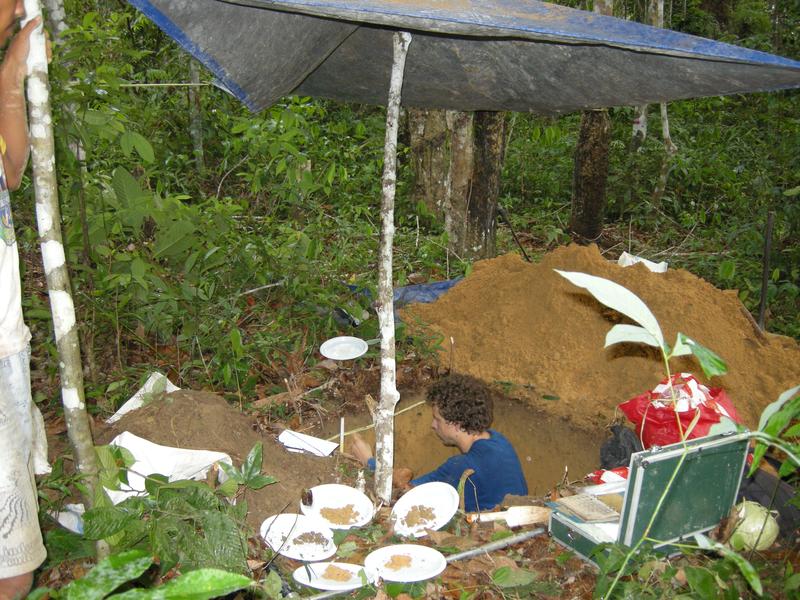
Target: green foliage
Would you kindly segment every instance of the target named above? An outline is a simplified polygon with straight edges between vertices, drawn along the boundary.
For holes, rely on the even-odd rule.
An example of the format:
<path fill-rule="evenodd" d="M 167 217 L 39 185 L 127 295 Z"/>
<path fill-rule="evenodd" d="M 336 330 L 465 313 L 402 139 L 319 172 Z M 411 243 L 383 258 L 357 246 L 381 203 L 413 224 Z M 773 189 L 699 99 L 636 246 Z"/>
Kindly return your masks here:
<path fill-rule="evenodd" d="M 128 587 L 145 573 L 153 563 L 152 556 L 140 550 L 130 550 L 109 556 L 99 563 L 85 576 L 71 582 L 59 590 L 40 588 L 32 592 L 30 598 L 42 598 L 46 595 L 50 598 L 64 600 L 101 600 L 105 598 L 120 600 L 140 599 L 145 600 L 165 600 L 170 599 L 203 600 L 223 596 L 250 586 L 253 582 L 244 576 L 215 569 L 201 569 L 184 573 L 157 587 L 146 589 L 136 587 L 120 593 L 113 593 L 123 586 Z"/>
<path fill-rule="evenodd" d="M 247 541 L 244 519 L 247 508 L 243 501 L 233 505 L 219 495 L 234 495 L 240 486 L 258 489 L 276 481 L 273 477 L 261 474 L 263 451 L 260 443 L 254 446 L 239 469 L 229 466 L 223 467 L 233 486 L 220 486 L 216 492 L 204 482 L 180 480 L 170 482 L 165 476 L 154 474 L 145 478 L 146 495 L 130 497 L 117 505 L 111 505 L 104 493 L 99 496 L 95 506 L 84 514 L 84 537 L 93 540 L 104 540 L 117 549 L 146 548 L 152 556 L 158 556 L 162 574 L 179 565 L 183 569 L 219 568 L 240 573 L 247 572 Z M 102 446 L 97 449 L 101 470 L 100 476 L 102 485 L 109 489 L 120 489 L 120 484 L 127 484 L 129 470 L 134 461 L 129 452 L 118 447 Z"/>
<path fill-rule="evenodd" d="M 261 474 L 261 470 L 263 458 L 263 446 L 261 442 L 257 442 L 248 454 L 240 469 L 223 462 L 219 463 L 220 467 L 229 478 L 219 489 L 224 494 L 228 496 L 234 495 L 239 485 L 255 490 L 261 489 L 265 486 L 276 482 L 278 480 L 274 477 Z M 232 482 L 236 486 L 228 485 L 228 482 Z"/>
<path fill-rule="evenodd" d="M 764 434 L 757 437 L 758 442 L 753 455 L 753 459 L 749 475 L 755 473 L 768 448 L 768 444 L 776 444 L 788 456 L 781 465 L 779 472 L 780 477 L 788 477 L 800 467 L 800 422 L 800 386 L 796 386 L 781 394 L 777 400 L 766 407 L 762 413 L 759 422 L 758 433 Z"/>

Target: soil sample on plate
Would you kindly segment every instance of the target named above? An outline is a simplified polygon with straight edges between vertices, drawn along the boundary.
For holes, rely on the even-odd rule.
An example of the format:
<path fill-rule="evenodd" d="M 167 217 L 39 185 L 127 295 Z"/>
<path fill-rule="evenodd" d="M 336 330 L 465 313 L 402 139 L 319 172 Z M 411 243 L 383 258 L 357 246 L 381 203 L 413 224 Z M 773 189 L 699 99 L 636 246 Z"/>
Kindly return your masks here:
<path fill-rule="evenodd" d="M 321 577 L 331 580 L 341 582 L 348 582 L 352 578 L 352 574 L 348 570 L 344 569 L 330 563 L 326 568 Z"/>
<path fill-rule="evenodd" d="M 403 521 L 407 527 L 412 528 L 428 523 L 436 519 L 435 511 L 431 508 L 423 505 L 414 505 L 408 512 L 404 518 Z"/>
<path fill-rule="evenodd" d="M 316 532 L 306 532 L 292 539 L 292 543 L 296 545 L 307 544 L 312 544 L 322 546 L 326 544 L 327 540 L 323 534 Z"/>
<path fill-rule="evenodd" d="M 319 513 L 323 518 L 332 523 L 340 525 L 349 525 L 355 522 L 359 518 L 359 513 L 355 511 L 355 508 L 353 504 L 349 504 L 339 508 L 329 508 L 327 507 L 320 509 Z"/>
<path fill-rule="evenodd" d="M 411 556 L 407 555 L 399 554 L 401 555 L 394 555 L 385 563 L 385 567 L 390 570 L 394 571 L 398 571 L 411 566 L 412 562 Z"/>

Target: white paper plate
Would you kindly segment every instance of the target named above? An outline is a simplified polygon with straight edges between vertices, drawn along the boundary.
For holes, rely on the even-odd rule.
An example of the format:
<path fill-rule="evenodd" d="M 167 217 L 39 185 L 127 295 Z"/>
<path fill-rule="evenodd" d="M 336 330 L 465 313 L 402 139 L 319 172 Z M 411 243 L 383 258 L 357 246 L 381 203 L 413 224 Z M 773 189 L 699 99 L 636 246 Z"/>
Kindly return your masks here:
<path fill-rule="evenodd" d="M 367 555 L 365 559 L 365 568 L 367 572 L 374 573 L 386 581 L 403 582 L 412 582 L 426 580 L 437 576 L 444 570 L 447 564 L 445 558 L 439 551 L 425 546 L 413 544 L 399 544 L 380 548 Z M 392 563 L 401 564 L 410 560 L 409 566 L 392 567 Z"/>
<path fill-rule="evenodd" d="M 437 530 L 447 524 L 456 512 L 459 502 L 459 498 L 457 490 L 447 483 L 439 482 L 430 482 L 413 488 L 399 499 L 392 510 L 391 518 L 394 524 L 395 533 L 405 536 L 421 537 L 426 535 L 426 530 Z M 434 518 L 420 522 L 418 512 L 428 512 L 421 509 L 431 509 Z M 407 521 L 409 516 L 415 523 L 410 525 Z M 416 509 L 417 514 L 408 515 Z"/>
<path fill-rule="evenodd" d="M 334 360 L 349 360 L 357 358 L 361 356 L 367 352 L 368 346 L 367 342 L 360 338 L 349 336 L 339 336 L 325 341 L 320 347 L 320 353 L 327 358 Z"/>
<path fill-rule="evenodd" d="M 320 561 L 333 555 L 336 551 L 336 546 L 333 541 L 333 532 L 323 522 L 301 514 L 284 513 L 270 517 L 263 522 L 260 529 L 261 536 L 274 551 L 289 558 L 305 561 Z M 298 537 L 307 534 L 320 538 L 319 543 L 298 541 Z"/>
<path fill-rule="evenodd" d="M 340 591 L 346 591 L 358 589 L 364 586 L 361 574 L 363 572 L 368 584 L 374 582 L 375 576 L 362 565 L 340 562 L 323 562 L 319 563 L 312 563 L 298 567 L 293 574 L 294 580 L 301 584 L 321 590 Z M 331 565 L 350 573 L 350 578 L 344 581 L 337 579 L 331 579 L 324 576 L 325 571 Z"/>
<path fill-rule="evenodd" d="M 374 514 L 374 505 L 366 495 L 352 487 L 339 484 L 326 484 L 316 486 L 310 489 L 312 496 L 312 504 L 308 506 L 300 503 L 300 509 L 303 514 L 320 520 L 332 529 L 346 529 L 364 526 L 370 522 Z M 348 523 L 337 522 L 324 514 L 328 512 L 323 509 L 341 509 L 350 507 L 355 517 Z"/>

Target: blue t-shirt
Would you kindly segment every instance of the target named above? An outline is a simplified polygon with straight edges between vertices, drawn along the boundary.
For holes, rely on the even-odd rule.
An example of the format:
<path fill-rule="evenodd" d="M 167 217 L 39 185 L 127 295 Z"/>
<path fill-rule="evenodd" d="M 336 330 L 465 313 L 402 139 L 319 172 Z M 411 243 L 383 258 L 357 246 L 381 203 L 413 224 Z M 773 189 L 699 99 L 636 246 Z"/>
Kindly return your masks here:
<path fill-rule="evenodd" d="M 451 457 L 435 470 L 411 481 L 415 486 L 434 481 L 445 482 L 457 488 L 463 472 L 467 469 L 472 469 L 476 472 L 468 478 L 464 486 L 465 510 L 469 512 L 492 510 L 502 501 L 506 494 L 527 495 L 528 490 L 518 457 L 511 443 L 501 433 L 490 429 L 490 438 L 475 441 L 468 452 Z"/>

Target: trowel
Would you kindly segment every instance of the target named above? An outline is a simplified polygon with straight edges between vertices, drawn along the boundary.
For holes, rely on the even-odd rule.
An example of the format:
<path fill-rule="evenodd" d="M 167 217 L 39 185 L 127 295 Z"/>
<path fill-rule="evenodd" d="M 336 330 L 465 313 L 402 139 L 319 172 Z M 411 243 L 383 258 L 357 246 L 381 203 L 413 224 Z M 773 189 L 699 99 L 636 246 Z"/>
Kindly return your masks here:
<path fill-rule="evenodd" d="M 513 506 L 504 511 L 494 512 L 470 513 L 466 516 L 468 522 L 472 523 L 477 521 L 484 522 L 503 520 L 511 527 L 515 527 L 537 523 L 545 523 L 548 521 L 551 509 L 547 507 L 535 506 Z"/>

